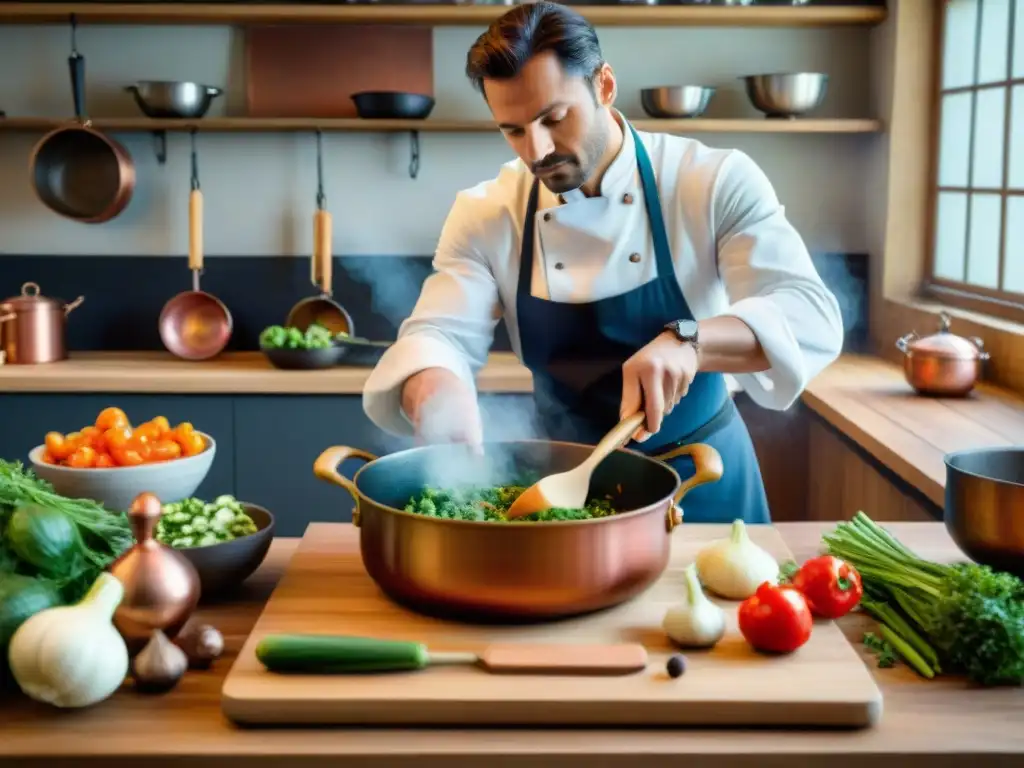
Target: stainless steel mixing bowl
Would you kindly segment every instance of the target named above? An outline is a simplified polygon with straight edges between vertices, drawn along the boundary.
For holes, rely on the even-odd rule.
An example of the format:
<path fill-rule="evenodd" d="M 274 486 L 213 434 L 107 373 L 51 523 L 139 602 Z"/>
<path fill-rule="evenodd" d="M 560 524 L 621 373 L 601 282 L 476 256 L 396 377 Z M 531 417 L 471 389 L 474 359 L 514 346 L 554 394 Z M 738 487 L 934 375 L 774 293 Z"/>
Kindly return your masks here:
<path fill-rule="evenodd" d="M 691 118 L 700 116 L 706 109 L 716 89 L 712 87 L 696 85 L 676 85 L 641 89 L 641 102 L 644 112 L 653 118 Z"/>
<path fill-rule="evenodd" d="M 213 99 L 223 93 L 221 88 L 185 81 L 142 81 L 126 86 L 125 90 L 133 94 L 136 104 L 148 118 L 199 118 L 204 116 L 211 106 Z"/>
<path fill-rule="evenodd" d="M 1024 577 L 1024 447 L 1012 446 L 970 449 L 945 455 L 946 477 L 944 519 L 946 529 L 960 549 L 974 561 Z"/>
<path fill-rule="evenodd" d="M 801 72 L 797 73 L 779 73 L 752 75 L 741 78 L 744 82 L 747 95 L 753 106 L 770 118 L 791 118 L 805 114 L 818 107 L 822 102 L 826 94 L 829 78 L 827 74 L 812 72 Z"/>

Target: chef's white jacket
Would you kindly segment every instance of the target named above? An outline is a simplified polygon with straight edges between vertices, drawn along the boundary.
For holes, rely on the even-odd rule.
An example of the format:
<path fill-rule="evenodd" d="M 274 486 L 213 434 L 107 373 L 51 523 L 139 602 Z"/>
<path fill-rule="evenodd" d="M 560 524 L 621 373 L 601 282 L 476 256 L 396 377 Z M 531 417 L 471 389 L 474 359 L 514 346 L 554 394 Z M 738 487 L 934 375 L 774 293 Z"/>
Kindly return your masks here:
<path fill-rule="evenodd" d="M 738 150 L 711 148 L 696 140 L 658 133 L 638 132 L 655 170 L 677 280 L 696 320 L 722 315 L 738 316 L 754 331 L 771 366 L 766 372 L 735 375 L 735 381 L 761 407 L 784 411 L 798 398 L 807 383 L 839 355 L 844 337 L 839 303 L 815 270 L 802 237 L 789 222 L 769 180 L 752 158 Z M 425 281 L 412 314 L 401 325 L 396 343 L 387 350 L 365 383 L 363 399 L 365 413 L 380 429 L 407 437 L 413 430 L 400 405 L 402 384 L 414 373 L 429 367 L 445 367 L 474 387 L 475 375 L 486 362 L 497 322 L 504 316 L 514 352 L 521 357 L 516 300 L 523 223 L 533 177 L 526 165 L 518 159 L 503 165 L 496 177 L 459 193 L 443 227 L 433 263 L 434 271 Z M 536 220 L 531 293 L 556 302 L 588 302 L 627 292 L 656 277 L 657 269 L 631 134 L 626 129 L 622 149 L 605 173 L 599 196 L 588 198 L 578 189 L 558 197 L 541 184 Z"/>

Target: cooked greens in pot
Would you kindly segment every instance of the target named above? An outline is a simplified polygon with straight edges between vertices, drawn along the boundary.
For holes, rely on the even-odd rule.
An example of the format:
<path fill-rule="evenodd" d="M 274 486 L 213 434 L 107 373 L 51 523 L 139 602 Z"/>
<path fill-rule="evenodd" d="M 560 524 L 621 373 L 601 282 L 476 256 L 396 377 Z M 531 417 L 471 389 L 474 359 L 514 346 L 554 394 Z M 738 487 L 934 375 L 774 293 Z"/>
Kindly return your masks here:
<path fill-rule="evenodd" d="M 512 504 L 528 487 L 524 485 L 508 485 L 495 487 L 448 489 L 426 488 L 410 500 L 405 507 L 406 512 L 444 519 L 489 522 L 528 522 L 584 520 L 610 516 L 616 513 L 609 499 L 591 499 L 582 509 L 554 508 L 510 521 L 504 516 Z"/>

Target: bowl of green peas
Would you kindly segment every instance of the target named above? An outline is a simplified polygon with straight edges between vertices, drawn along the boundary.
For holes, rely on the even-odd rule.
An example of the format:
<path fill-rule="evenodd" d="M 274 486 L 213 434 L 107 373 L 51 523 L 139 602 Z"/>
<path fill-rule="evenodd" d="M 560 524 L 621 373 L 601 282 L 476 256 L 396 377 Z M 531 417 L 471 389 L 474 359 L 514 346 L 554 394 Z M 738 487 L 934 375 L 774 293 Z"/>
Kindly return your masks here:
<path fill-rule="evenodd" d="M 238 586 L 257 570 L 267 555 L 273 539 L 275 524 L 273 515 L 263 507 L 238 500 L 233 495 L 225 494 L 208 501 L 195 497 L 191 497 L 163 505 L 161 517 L 156 526 L 155 539 L 178 551 L 193 564 L 199 575 L 201 598 L 208 598 L 225 592 Z"/>

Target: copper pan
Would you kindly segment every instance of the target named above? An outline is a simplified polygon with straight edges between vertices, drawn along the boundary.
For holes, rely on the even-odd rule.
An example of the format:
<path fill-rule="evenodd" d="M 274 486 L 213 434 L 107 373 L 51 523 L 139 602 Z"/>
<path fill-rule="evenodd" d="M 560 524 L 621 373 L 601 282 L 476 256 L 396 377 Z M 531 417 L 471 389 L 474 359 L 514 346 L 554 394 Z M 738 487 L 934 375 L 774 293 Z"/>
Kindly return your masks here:
<path fill-rule="evenodd" d="M 72 21 L 72 51 L 69 62 L 76 119 L 69 124 L 57 128 L 44 135 L 33 149 L 30 160 L 30 174 L 35 193 L 41 202 L 56 213 L 81 223 L 101 223 L 111 220 L 124 210 L 132 198 L 136 182 L 136 173 L 133 161 L 124 146 L 93 127 L 85 115 L 84 100 L 85 60 L 74 48 L 74 21 Z"/>
<path fill-rule="evenodd" d="M 485 444 L 485 459 L 471 457 L 463 445 L 433 445 L 405 450 L 380 458 L 359 449 L 341 446 L 326 449 L 313 464 L 316 477 L 345 489 L 356 500 L 353 522 L 359 529 L 362 560 L 369 575 L 390 598 L 426 614 L 477 620 L 543 621 L 577 615 L 617 605 L 643 592 L 662 574 L 670 558 L 671 534 L 683 519 L 678 504 L 692 488 L 720 479 L 723 471 L 721 455 L 707 444 L 685 445 L 655 459 L 625 448 L 615 451 L 596 468 L 590 491 L 596 496 L 610 496 L 619 514 L 583 521 L 496 523 L 434 518 L 402 511 L 409 499 L 425 487 L 483 481 L 482 477 L 524 471 L 545 475 L 573 468 L 589 456 L 594 447 L 576 443 L 528 440 Z M 665 460 L 684 454 L 692 456 L 697 471 L 684 482 Z M 337 467 L 348 458 L 367 461 L 350 479 L 340 474 Z M 437 471 L 453 472 L 451 477 L 437 478 Z"/>
<path fill-rule="evenodd" d="M 317 130 L 317 165 L 318 187 L 316 199 L 317 207 L 314 215 L 311 281 L 320 291 L 319 295 L 300 300 L 288 313 L 286 325 L 305 331 L 313 322 L 322 325 L 334 334 L 343 333 L 354 335 L 353 320 L 346 310 L 332 298 L 333 291 L 332 218 L 326 207 L 326 198 L 323 188 L 321 133 Z"/>
<path fill-rule="evenodd" d="M 222 351 L 230 339 L 233 329 L 233 318 L 227 307 L 216 297 L 200 289 L 200 276 L 204 265 L 203 242 L 203 200 L 199 183 L 194 130 L 192 136 L 192 188 L 189 201 L 189 267 L 192 273 L 192 290 L 179 293 L 166 303 L 160 315 L 159 324 L 160 336 L 166 348 L 178 357 L 190 360 L 201 360 L 213 357 Z"/>

